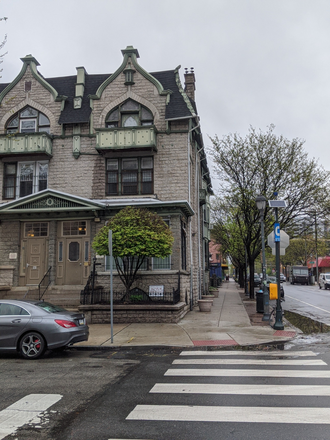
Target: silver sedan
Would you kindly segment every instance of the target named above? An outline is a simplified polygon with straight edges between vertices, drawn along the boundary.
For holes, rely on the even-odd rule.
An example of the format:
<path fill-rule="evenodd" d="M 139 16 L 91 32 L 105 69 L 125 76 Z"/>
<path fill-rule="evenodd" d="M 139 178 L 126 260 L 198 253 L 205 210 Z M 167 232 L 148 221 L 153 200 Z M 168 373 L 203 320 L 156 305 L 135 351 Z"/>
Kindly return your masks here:
<path fill-rule="evenodd" d="M 77 312 L 72 312 L 60 307 L 43 301 L 5 300 L 0 300 L 0 350 L 9 352 L 18 351 L 25 359 L 37 359 L 44 353 L 46 349 L 55 349 L 68 347 L 75 343 L 88 340 L 89 331 L 84 314 Z"/>

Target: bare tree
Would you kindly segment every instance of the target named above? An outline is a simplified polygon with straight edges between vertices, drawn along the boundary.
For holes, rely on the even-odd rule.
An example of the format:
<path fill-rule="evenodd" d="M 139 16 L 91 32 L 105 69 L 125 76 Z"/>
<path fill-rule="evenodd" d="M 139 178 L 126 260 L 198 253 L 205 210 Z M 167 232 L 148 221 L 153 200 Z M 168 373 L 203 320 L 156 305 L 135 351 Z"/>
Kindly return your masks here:
<path fill-rule="evenodd" d="M 7 41 L 7 34 L 5 34 L 5 35 L 2 42 L 0 44 L 0 51 L 2 51 L 2 50 L 5 45 Z M 0 54 L 0 64 L 2 64 L 3 63 L 3 59 L 7 53 L 7 52 Z M 4 18 L 0 18 L 0 21 L 5 21 L 9 18 L 7 17 L 2 17 Z M 4 69 L 0 69 L 0 74 L 3 70 Z"/>
<path fill-rule="evenodd" d="M 250 296 L 254 297 L 253 288 L 254 260 L 259 256 L 261 249 L 261 237 L 259 215 L 255 200 L 257 195 L 262 194 L 268 201 L 276 197 L 287 202 L 287 209 L 279 209 L 279 220 L 282 228 L 291 228 L 296 220 L 316 209 L 320 211 L 325 210 L 329 199 L 329 175 L 317 162 L 314 158 L 310 159 L 303 148 L 303 141 L 296 139 L 290 140 L 274 134 L 275 126 L 271 125 L 266 132 L 258 131 L 251 127 L 247 135 L 243 137 L 237 134 L 230 134 L 220 139 L 216 136 L 212 141 L 212 153 L 216 167 L 216 171 L 220 180 L 218 207 L 218 218 L 222 218 L 222 223 L 226 225 L 228 216 L 235 222 L 246 250 L 250 271 Z M 271 232 L 274 224 L 274 211 L 267 206 L 264 215 L 266 236 Z"/>

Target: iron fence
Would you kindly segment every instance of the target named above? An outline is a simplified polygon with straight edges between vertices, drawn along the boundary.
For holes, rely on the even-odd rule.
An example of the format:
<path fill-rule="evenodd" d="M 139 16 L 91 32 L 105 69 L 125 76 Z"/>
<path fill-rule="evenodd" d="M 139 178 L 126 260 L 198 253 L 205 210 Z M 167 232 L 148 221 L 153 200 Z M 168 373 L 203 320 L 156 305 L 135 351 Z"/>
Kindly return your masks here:
<path fill-rule="evenodd" d="M 165 292 L 158 296 L 152 296 L 140 289 L 136 288 L 127 293 L 122 291 L 113 291 L 113 304 L 133 304 L 138 305 L 159 303 L 160 304 L 177 304 L 180 300 L 180 292 L 173 289 L 173 292 Z M 110 304 L 110 291 L 99 288 L 94 288 L 94 290 L 81 290 L 80 303 L 83 305 Z"/>

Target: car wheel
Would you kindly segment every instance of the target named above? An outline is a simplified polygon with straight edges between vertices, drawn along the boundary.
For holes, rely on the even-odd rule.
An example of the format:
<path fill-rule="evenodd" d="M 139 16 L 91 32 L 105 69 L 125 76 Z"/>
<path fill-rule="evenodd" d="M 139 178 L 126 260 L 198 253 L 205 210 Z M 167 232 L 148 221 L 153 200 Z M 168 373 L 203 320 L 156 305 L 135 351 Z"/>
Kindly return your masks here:
<path fill-rule="evenodd" d="M 40 334 L 36 332 L 30 332 L 25 334 L 20 341 L 19 345 L 20 353 L 25 359 L 31 359 L 31 360 L 39 358 L 44 352 L 46 347 L 44 338 Z"/>

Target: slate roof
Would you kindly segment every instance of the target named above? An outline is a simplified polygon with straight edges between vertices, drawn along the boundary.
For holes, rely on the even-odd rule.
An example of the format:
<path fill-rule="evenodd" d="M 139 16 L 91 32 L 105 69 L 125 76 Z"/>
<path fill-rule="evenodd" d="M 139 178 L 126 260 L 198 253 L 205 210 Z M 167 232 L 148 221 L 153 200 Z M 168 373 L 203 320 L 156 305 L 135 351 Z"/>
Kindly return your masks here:
<path fill-rule="evenodd" d="M 85 77 L 85 89 L 81 108 L 74 110 L 73 103 L 75 95 L 75 86 L 77 79 L 76 75 L 61 77 L 45 78 L 38 72 L 59 94 L 67 96 L 64 108 L 57 123 L 61 124 L 84 123 L 88 123 L 91 112 L 89 95 L 95 95 L 100 85 L 112 74 L 93 74 L 91 75 L 86 72 Z M 192 115 L 179 89 L 175 79 L 175 70 L 164 71 L 151 73 L 162 85 L 165 90 L 170 90 L 173 92 L 170 97 L 170 101 L 166 107 L 165 119 L 173 119 L 191 117 Z M 6 88 L 8 84 L 0 84 L 0 92 Z M 194 109 L 196 104 L 191 100 Z"/>
<path fill-rule="evenodd" d="M 165 119 L 173 119 L 187 117 L 192 117 L 191 113 L 187 106 L 179 89 L 175 80 L 175 72 L 172 70 L 168 71 L 149 73 L 153 76 L 163 85 L 164 90 L 170 90 L 174 93 L 171 94 L 170 101 L 166 108 Z"/>

